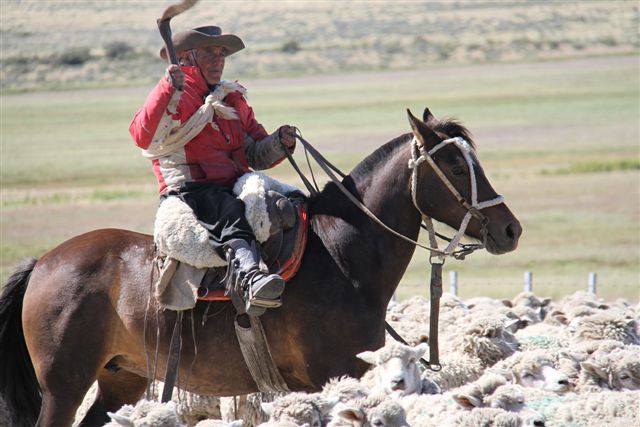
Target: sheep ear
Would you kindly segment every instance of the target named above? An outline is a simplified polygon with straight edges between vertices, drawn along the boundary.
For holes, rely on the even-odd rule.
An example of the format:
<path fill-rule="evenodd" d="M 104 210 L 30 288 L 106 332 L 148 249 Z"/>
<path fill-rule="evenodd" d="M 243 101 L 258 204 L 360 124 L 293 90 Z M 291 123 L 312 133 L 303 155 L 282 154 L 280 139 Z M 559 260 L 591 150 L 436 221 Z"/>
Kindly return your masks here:
<path fill-rule="evenodd" d="M 340 401 L 340 400 L 339 396 L 332 396 L 329 398 L 324 398 L 320 399 L 319 404 L 319 406 L 323 414 L 327 414 L 331 412 L 331 411 Z"/>
<path fill-rule="evenodd" d="M 593 375 L 595 375 L 602 379 L 606 381 L 608 380 L 608 376 L 607 374 L 600 366 L 588 361 L 585 361 L 580 363 L 581 369 L 582 369 L 589 373 Z"/>
<path fill-rule="evenodd" d="M 346 408 L 338 411 L 338 416 L 346 420 L 361 423 L 365 422 L 365 415 L 363 411 L 359 409 L 353 408 Z"/>
<path fill-rule="evenodd" d="M 504 328 L 510 332 L 513 333 L 517 331 L 519 329 L 521 320 L 519 319 L 513 319 L 510 321 L 505 323 Z"/>
<path fill-rule="evenodd" d="M 492 367 L 488 369 L 487 368 L 487 373 L 491 373 L 502 377 L 507 381 L 511 383 L 516 384 L 517 382 L 516 376 L 510 370 L 496 367 Z"/>
<path fill-rule="evenodd" d="M 541 306 L 544 307 L 548 306 L 551 302 L 552 301 L 551 298 L 544 298 L 541 302 Z"/>
<path fill-rule="evenodd" d="M 261 405 L 262 411 L 270 417 L 272 415 L 273 411 L 273 402 L 261 402 Z"/>
<path fill-rule="evenodd" d="M 374 365 L 376 364 L 376 359 L 375 352 L 371 351 L 365 351 L 356 355 L 358 358 L 369 364 Z"/>
<path fill-rule="evenodd" d="M 469 394 L 456 394 L 458 393 L 452 395 L 452 397 L 457 404 L 462 408 L 467 409 L 472 409 L 481 406 L 482 402 L 477 398 Z"/>
<path fill-rule="evenodd" d="M 123 416 L 116 413 L 107 412 L 107 414 L 112 420 L 113 421 L 122 426 L 127 427 L 134 427 L 134 423 L 128 418 L 130 417 Z"/>
<path fill-rule="evenodd" d="M 501 302 L 504 306 L 511 308 L 513 308 L 513 304 L 511 300 L 506 299 L 502 299 Z"/>
<path fill-rule="evenodd" d="M 416 359 L 420 359 L 428 350 L 429 348 L 429 344 L 427 343 L 421 343 L 414 347 L 414 355 Z"/>

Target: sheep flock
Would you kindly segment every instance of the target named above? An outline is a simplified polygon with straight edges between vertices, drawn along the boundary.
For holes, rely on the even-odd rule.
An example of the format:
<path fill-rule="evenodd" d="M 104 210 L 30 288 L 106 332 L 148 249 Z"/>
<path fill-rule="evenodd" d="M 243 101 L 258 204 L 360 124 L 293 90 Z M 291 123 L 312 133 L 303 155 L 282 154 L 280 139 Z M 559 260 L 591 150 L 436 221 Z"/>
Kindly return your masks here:
<path fill-rule="evenodd" d="M 362 379 L 344 377 L 331 379 L 318 393 L 257 393 L 245 396 L 222 398 L 195 395 L 177 390 L 173 401 L 166 404 L 143 400 L 132 406 L 125 406 L 111 416 L 110 427 L 126 426 L 171 427 L 191 426 L 204 427 L 292 427 L 296 426 L 317 427 L 406 427 L 454 426 L 549 427 L 559 426 L 576 427 L 596 426 L 619 427 L 640 426 L 640 307 L 623 300 L 606 302 L 591 293 L 579 292 L 554 302 L 525 291 L 511 300 L 499 300 L 483 297 L 462 300 L 446 292 L 440 302 L 440 371 L 432 371 L 421 365 L 420 358 L 428 355 L 429 301 L 421 296 L 398 303 L 391 302 L 387 312 L 387 320 L 410 345 L 398 344 L 389 335 L 383 348 L 360 353 L 358 357 L 372 366 Z M 90 391 L 76 418 L 76 423 L 81 420 L 92 399 Z"/>

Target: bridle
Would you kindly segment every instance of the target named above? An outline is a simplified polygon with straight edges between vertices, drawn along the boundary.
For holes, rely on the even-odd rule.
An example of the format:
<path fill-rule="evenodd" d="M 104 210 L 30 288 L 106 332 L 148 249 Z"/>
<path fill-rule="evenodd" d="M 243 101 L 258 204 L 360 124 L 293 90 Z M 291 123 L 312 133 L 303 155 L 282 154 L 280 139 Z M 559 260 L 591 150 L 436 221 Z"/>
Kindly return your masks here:
<path fill-rule="evenodd" d="M 488 219 L 480 210 L 503 203 L 502 195 L 479 203 L 477 199 L 477 185 L 472 155 L 474 150 L 467 141 L 460 137 L 448 138 L 427 151 L 414 135 L 411 141 L 411 158 L 408 162 L 408 167 L 412 169 L 411 182 L 411 195 L 414 206 L 420 215 L 429 233 L 430 246 L 426 246 L 407 237 L 386 225 L 346 188 L 333 172 L 339 174 L 343 179 L 347 176 L 333 165 L 309 143 L 304 139 L 298 129 L 295 127 L 296 137 L 304 146 L 308 164 L 311 169 L 307 153 L 309 153 L 328 176 L 350 201 L 376 223 L 394 235 L 417 246 L 430 251 L 429 263 L 431 264 L 430 303 L 429 361 L 420 358 L 420 363 L 427 368 L 436 371 L 440 370 L 438 343 L 439 300 L 442 295 L 442 269 L 445 259 L 450 256 L 460 260 L 470 253 L 486 246 Z M 422 210 L 417 202 L 418 171 L 420 164 L 426 161 L 458 201 L 467 211 L 454 238 L 448 239 L 449 243 L 444 250 L 438 249 L 436 236 L 443 237 L 435 232 L 431 218 Z M 471 204 L 466 200 L 453 185 L 433 159 L 433 154 L 449 144 L 454 144 L 461 152 L 466 161 L 469 171 L 471 191 Z M 461 245 L 460 241 L 466 230 L 472 216 L 481 222 L 482 243 L 473 245 Z M 312 195 L 320 193 L 317 185 L 313 186 L 299 168 L 286 147 L 282 143 L 282 148 L 293 166 Z M 385 329 L 392 337 L 406 345 L 406 341 L 385 320 Z M 311 172 L 314 183 L 316 179 Z M 456 250 L 459 245 L 462 249 Z"/>
<path fill-rule="evenodd" d="M 463 137 L 456 137 L 443 140 L 428 151 L 427 151 L 414 135 L 411 141 L 411 158 L 408 163 L 408 167 L 412 169 L 411 184 L 411 195 L 414 206 L 420 214 L 428 232 L 431 246 L 437 250 L 436 233 L 431 219 L 420 207 L 417 201 L 418 169 L 425 160 L 457 200 L 467 211 L 454 237 L 449 239 L 449 243 L 444 250 L 432 251 L 442 260 L 449 255 L 461 260 L 469 253 L 486 247 L 488 219 L 480 210 L 503 203 L 505 198 L 499 195 L 492 199 L 481 202 L 477 201 L 477 184 L 472 155 L 474 151 L 471 145 Z M 459 149 L 466 161 L 469 173 L 471 190 L 471 204 L 464 198 L 450 181 L 432 157 L 436 152 L 450 144 Z M 462 245 L 462 249 L 456 250 L 465 232 L 472 216 L 481 222 L 481 233 L 482 239 L 480 244 Z"/>

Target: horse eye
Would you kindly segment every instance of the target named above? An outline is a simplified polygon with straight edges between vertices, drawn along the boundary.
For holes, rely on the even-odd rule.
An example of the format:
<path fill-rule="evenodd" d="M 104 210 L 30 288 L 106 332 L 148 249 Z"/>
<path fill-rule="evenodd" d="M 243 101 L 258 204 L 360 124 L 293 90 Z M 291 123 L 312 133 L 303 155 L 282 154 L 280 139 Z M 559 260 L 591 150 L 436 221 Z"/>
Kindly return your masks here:
<path fill-rule="evenodd" d="M 523 372 L 522 374 L 522 378 L 530 378 L 534 376 L 531 373 L 527 372 Z"/>
<path fill-rule="evenodd" d="M 372 425 L 377 426 L 375 427 L 380 427 L 384 425 L 383 421 L 379 419 L 376 419 L 372 421 Z"/>
<path fill-rule="evenodd" d="M 619 378 L 622 380 L 625 380 L 629 378 L 629 375 L 627 374 L 620 374 Z"/>
<path fill-rule="evenodd" d="M 455 176 L 461 176 L 465 175 L 467 169 L 462 166 L 458 165 L 452 168 L 452 171 Z"/>

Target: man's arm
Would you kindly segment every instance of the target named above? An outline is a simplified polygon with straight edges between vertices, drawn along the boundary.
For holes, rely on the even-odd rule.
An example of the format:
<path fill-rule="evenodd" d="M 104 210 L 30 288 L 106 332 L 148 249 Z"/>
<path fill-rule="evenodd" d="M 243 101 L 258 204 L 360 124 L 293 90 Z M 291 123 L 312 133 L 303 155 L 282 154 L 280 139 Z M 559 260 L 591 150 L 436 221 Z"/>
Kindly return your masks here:
<path fill-rule="evenodd" d="M 177 90 L 173 85 L 180 82 L 184 83 L 184 75 L 180 69 L 175 64 L 167 68 L 167 72 L 148 96 L 144 104 L 135 115 L 129 127 L 129 131 L 136 145 L 143 149 L 148 149 L 152 143 L 162 143 L 174 125 L 174 120 L 177 119 L 177 108 L 182 92 Z"/>
<path fill-rule="evenodd" d="M 293 128 L 287 125 L 281 127 L 275 132 L 269 135 L 261 124 L 256 120 L 252 109 L 243 98 L 238 102 L 234 103 L 246 133 L 244 144 L 245 155 L 249 166 L 256 170 L 261 170 L 270 168 L 281 162 L 286 156 L 283 146 L 287 147 L 289 153 L 293 153 L 295 146 L 295 140 Z"/>

